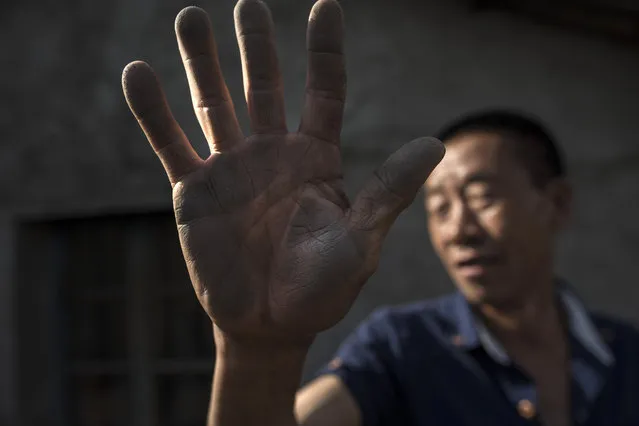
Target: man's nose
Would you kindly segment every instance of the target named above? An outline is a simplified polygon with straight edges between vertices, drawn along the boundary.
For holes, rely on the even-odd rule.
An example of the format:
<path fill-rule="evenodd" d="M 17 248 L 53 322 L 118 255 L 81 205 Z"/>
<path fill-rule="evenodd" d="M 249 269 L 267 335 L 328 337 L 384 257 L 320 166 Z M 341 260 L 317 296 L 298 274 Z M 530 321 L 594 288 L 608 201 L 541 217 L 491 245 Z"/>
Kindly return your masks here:
<path fill-rule="evenodd" d="M 477 217 L 473 211 L 463 202 L 458 202 L 454 207 L 449 220 L 446 224 L 445 234 L 447 243 L 457 245 L 475 245 L 482 241 L 482 231 Z"/>

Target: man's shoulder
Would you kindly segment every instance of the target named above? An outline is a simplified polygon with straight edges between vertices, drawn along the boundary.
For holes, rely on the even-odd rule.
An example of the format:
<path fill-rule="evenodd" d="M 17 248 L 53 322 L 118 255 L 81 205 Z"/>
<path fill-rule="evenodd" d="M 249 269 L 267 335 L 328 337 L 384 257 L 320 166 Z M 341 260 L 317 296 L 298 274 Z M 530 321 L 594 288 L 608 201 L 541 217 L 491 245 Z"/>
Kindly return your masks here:
<path fill-rule="evenodd" d="M 441 296 L 398 305 L 381 307 L 377 309 L 363 322 L 362 327 L 375 329 L 385 334 L 390 333 L 402 336 L 410 336 L 416 333 L 426 333 L 438 335 L 445 334 L 456 329 L 459 306 L 459 296 L 456 292 Z"/>

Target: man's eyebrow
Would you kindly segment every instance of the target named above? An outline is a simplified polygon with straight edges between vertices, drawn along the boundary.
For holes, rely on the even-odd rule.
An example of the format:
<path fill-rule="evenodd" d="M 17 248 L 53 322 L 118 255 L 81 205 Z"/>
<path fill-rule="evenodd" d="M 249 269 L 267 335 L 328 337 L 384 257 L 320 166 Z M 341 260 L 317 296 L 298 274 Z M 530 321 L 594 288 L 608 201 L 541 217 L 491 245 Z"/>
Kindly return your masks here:
<path fill-rule="evenodd" d="M 461 190 L 465 190 L 468 186 L 477 183 L 498 183 L 501 179 L 497 174 L 490 172 L 476 172 L 464 178 L 464 180 L 461 186 Z M 430 185 L 425 184 L 423 187 L 424 196 L 426 199 L 432 196 L 440 195 L 445 193 L 444 185 L 440 184 Z"/>
<path fill-rule="evenodd" d="M 500 181 L 496 174 L 488 172 L 478 172 L 467 176 L 464 180 L 464 186 L 474 183 L 492 183 Z"/>
<path fill-rule="evenodd" d="M 463 186 L 473 183 L 496 182 L 500 180 L 499 176 L 497 174 L 490 172 L 477 172 L 467 176 L 463 180 Z M 437 184 L 429 186 L 427 183 L 423 188 L 426 193 L 439 193 L 444 192 L 444 188 L 442 184 Z"/>
<path fill-rule="evenodd" d="M 428 186 L 425 185 L 423 188 L 425 197 L 427 198 L 430 196 L 444 193 L 444 189 L 442 185 Z"/>

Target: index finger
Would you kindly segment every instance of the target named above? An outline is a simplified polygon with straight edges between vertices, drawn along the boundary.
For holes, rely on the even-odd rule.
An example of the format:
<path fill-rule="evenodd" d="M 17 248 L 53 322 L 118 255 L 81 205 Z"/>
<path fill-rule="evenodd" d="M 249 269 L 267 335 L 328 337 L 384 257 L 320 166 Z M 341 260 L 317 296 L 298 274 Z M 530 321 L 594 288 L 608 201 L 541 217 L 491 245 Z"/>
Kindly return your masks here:
<path fill-rule="evenodd" d="M 314 6 L 310 15 L 307 34 L 308 65 L 305 98 L 299 131 L 303 133 L 331 143 L 339 144 L 339 138 L 341 130 L 346 92 L 346 75 L 343 48 L 343 20 L 342 9 L 336 0 L 319 0 Z"/>

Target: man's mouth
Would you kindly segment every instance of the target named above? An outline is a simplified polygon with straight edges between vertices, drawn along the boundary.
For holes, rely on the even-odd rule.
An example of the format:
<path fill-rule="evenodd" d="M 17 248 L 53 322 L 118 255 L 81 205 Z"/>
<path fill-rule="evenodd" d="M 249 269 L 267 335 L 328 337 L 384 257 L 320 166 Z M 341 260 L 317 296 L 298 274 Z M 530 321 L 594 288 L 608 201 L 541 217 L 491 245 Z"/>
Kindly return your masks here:
<path fill-rule="evenodd" d="M 499 263 L 499 257 L 492 255 L 474 255 L 462 258 L 455 263 L 456 269 L 464 276 L 468 278 L 475 278 L 483 276 L 491 267 Z"/>

